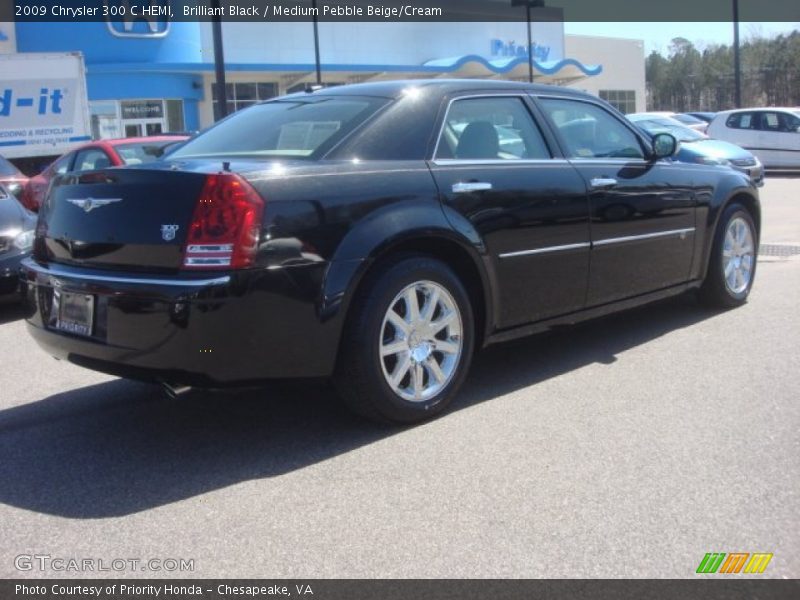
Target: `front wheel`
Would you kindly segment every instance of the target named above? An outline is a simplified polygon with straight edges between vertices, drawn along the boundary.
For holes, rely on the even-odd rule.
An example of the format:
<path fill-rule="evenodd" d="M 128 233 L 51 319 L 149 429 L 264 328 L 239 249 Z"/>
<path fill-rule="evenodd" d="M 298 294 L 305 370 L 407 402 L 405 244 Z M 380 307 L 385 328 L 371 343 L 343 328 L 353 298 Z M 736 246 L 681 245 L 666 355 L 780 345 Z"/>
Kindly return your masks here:
<path fill-rule="evenodd" d="M 354 301 L 344 337 L 335 377 L 336 389 L 352 410 L 373 420 L 408 424 L 424 420 L 440 413 L 449 405 L 463 382 L 470 362 L 474 343 L 474 328 L 472 311 L 468 295 L 458 278 L 446 264 L 428 257 L 407 257 L 387 264 L 366 281 L 359 295 Z"/>
<path fill-rule="evenodd" d="M 720 220 L 714 239 L 707 276 L 700 290 L 700 298 L 708 305 L 723 308 L 735 307 L 745 303 L 752 287 L 756 270 L 758 236 L 752 216 L 741 204 L 734 203 L 726 208 Z"/>

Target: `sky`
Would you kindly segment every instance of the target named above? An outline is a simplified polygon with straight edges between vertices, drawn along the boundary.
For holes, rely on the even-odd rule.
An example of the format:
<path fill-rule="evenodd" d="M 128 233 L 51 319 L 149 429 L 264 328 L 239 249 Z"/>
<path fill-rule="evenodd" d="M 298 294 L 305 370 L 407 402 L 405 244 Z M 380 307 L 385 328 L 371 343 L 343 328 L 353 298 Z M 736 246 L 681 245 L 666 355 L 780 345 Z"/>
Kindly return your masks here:
<path fill-rule="evenodd" d="M 701 49 L 709 44 L 731 44 L 733 39 L 733 24 L 729 22 L 680 22 L 670 23 L 666 22 L 648 23 L 632 22 L 620 23 L 598 22 L 566 22 L 565 33 L 569 34 L 592 35 L 640 39 L 645 40 L 645 55 L 650 54 L 654 50 L 666 55 L 671 40 L 676 37 L 685 37 Z M 786 34 L 794 30 L 800 30 L 800 23 L 774 22 L 759 23 L 741 22 L 740 27 L 740 36 L 743 41 L 750 37 L 772 37 L 782 33 Z"/>

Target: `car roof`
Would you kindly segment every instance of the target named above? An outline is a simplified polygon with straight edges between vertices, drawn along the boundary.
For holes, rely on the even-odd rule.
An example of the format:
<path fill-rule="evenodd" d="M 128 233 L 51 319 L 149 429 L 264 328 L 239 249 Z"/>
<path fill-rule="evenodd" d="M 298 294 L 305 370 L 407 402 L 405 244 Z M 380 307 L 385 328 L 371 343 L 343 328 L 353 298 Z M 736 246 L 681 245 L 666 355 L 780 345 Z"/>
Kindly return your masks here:
<path fill-rule="evenodd" d="M 634 121 L 650 120 L 655 119 L 665 120 L 673 124 L 680 125 L 686 128 L 686 125 L 671 116 L 673 113 L 668 115 L 663 113 L 633 113 L 625 115 L 629 120 Z"/>
<path fill-rule="evenodd" d="M 556 90 L 561 95 L 597 99 L 596 96 L 577 90 L 560 86 L 501 80 L 455 79 L 438 80 L 422 79 L 417 80 L 408 79 L 343 85 L 320 89 L 307 93 L 322 95 L 360 95 L 396 98 L 402 95 L 404 91 L 411 87 L 437 90 L 443 94 L 456 93 L 464 91 L 508 91 L 540 93 L 552 93 Z"/>
<path fill-rule="evenodd" d="M 632 117 L 645 118 L 650 117 L 654 117 L 669 118 L 678 113 L 666 111 L 647 111 L 649 112 L 630 113 L 625 116 Z"/>
<path fill-rule="evenodd" d="M 151 136 L 108 139 L 98 140 L 92 143 L 103 143 L 115 146 L 127 144 L 160 142 L 176 142 L 185 140 L 189 138 L 189 135 L 171 135 L 165 136 Z"/>
<path fill-rule="evenodd" d="M 715 114 L 719 115 L 727 115 L 744 112 L 763 111 L 779 111 L 797 113 L 795 112 L 800 111 L 800 107 L 752 107 L 748 108 L 733 109 L 724 111 L 722 111 Z"/>

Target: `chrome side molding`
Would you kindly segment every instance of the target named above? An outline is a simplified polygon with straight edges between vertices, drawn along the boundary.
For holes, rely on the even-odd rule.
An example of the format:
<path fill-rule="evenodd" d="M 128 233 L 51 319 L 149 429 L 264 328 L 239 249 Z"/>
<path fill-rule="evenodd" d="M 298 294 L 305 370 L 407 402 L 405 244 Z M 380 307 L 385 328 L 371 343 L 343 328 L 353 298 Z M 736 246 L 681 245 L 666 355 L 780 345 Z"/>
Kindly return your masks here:
<path fill-rule="evenodd" d="M 632 236 L 628 236 L 604 239 L 589 243 L 589 242 L 546 247 L 512 252 L 499 254 L 498 257 L 502 259 L 509 258 L 536 255 L 589 248 L 597 246 L 605 246 L 622 243 L 665 237 L 679 237 L 684 240 L 690 233 L 695 233 L 695 227 L 656 232 Z"/>

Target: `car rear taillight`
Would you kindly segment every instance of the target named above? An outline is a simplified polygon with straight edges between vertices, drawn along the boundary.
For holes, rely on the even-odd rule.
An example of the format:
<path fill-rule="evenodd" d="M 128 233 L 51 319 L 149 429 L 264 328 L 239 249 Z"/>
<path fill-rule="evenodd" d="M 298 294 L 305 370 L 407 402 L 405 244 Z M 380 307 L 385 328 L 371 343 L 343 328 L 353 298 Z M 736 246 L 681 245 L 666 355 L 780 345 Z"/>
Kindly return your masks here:
<path fill-rule="evenodd" d="M 220 173 L 207 176 L 193 215 L 186 241 L 183 268 L 188 269 L 208 270 L 213 269 L 239 269 L 252 266 L 255 262 L 264 203 L 263 198 L 243 179 L 234 173 Z"/>

